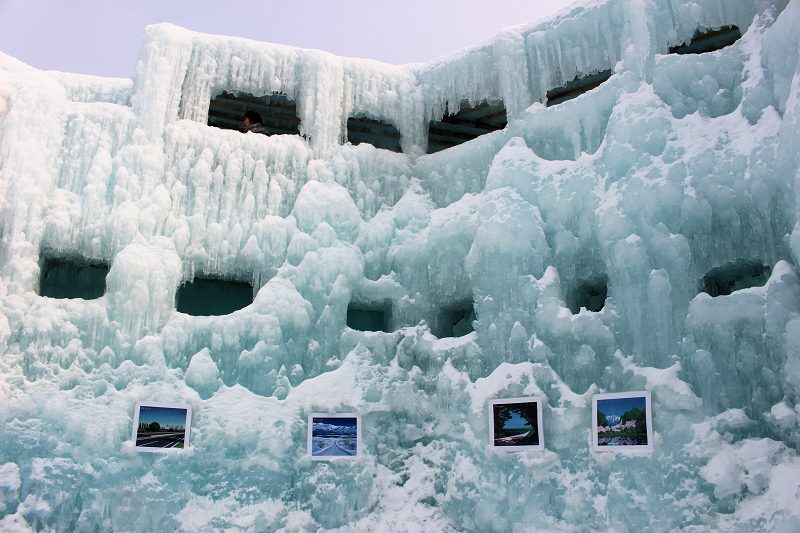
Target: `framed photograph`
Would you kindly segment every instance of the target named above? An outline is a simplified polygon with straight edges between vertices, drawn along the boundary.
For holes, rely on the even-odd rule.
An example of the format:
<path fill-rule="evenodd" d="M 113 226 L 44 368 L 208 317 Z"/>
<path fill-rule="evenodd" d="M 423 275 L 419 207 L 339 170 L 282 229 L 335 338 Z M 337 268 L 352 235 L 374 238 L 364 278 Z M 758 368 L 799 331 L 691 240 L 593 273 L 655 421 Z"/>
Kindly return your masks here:
<path fill-rule="evenodd" d="M 312 413 L 309 417 L 307 447 L 308 456 L 313 460 L 330 460 L 343 457 L 355 460 L 361 455 L 361 416 L 350 413 L 338 413 L 334 414 Z"/>
<path fill-rule="evenodd" d="M 135 450 L 143 452 L 164 452 L 170 449 L 182 449 L 189 446 L 189 442 L 192 407 L 188 404 L 182 404 L 151 402 L 138 402 L 135 407 L 132 439 L 135 443 Z"/>
<path fill-rule="evenodd" d="M 508 451 L 544 450 L 542 413 L 544 396 L 522 398 L 500 399 L 489 400 L 490 440 L 490 446 Z"/>
<path fill-rule="evenodd" d="M 592 403 L 593 413 L 593 451 L 629 451 L 640 450 L 649 451 L 653 449 L 653 437 L 651 403 L 651 392 L 636 392 L 601 394 L 594 395 Z"/>

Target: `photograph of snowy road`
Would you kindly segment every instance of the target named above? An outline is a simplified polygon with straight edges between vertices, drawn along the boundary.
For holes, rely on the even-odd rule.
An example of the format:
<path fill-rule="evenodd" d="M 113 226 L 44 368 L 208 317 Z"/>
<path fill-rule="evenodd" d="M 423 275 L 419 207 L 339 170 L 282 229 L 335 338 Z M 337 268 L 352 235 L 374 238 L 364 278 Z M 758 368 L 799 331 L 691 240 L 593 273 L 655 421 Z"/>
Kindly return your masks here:
<path fill-rule="evenodd" d="M 312 417 L 311 423 L 310 454 L 314 457 L 320 458 L 325 457 L 356 457 L 358 453 L 358 417 L 331 417 Z"/>
<path fill-rule="evenodd" d="M 312 439 L 313 455 L 318 456 L 354 456 L 356 453 L 356 445 L 357 441 L 355 437 L 351 439 L 347 438 L 325 437 L 316 437 Z"/>

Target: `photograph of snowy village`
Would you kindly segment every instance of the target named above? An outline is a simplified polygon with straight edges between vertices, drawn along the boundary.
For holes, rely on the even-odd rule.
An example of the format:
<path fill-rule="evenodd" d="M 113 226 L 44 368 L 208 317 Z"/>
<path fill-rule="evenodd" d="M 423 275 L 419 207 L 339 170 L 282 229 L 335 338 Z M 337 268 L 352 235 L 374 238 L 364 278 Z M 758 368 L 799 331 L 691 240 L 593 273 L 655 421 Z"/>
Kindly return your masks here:
<path fill-rule="evenodd" d="M 342 457 L 356 458 L 360 455 L 359 436 L 359 417 L 355 415 L 320 415 L 312 414 L 309 418 L 309 430 L 308 453 L 312 458 L 321 460 Z"/>
<path fill-rule="evenodd" d="M 138 404 L 138 421 L 135 439 L 137 449 L 145 449 L 141 451 L 155 451 L 161 449 L 184 449 L 187 433 L 187 408 L 164 407 L 156 405 Z"/>
<path fill-rule="evenodd" d="M 541 422 L 542 401 L 540 397 L 532 397 L 528 398 L 521 398 L 494 400 L 490 401 L 491 424 L 490 431 L 491 445 L 495 447 L 502 447 L 509 451 L 518 451 L 543 448 L 543 442 Z"/>
<path fill-rule="evenodd" d="M 599 395 L 594 396 L 594 407 L 595 447 L 649 447 L 652 443 L 652 438 L 648 430 L 648 418 L 650 395 L 646 392 L 636 392 L 638 393 Z"/>

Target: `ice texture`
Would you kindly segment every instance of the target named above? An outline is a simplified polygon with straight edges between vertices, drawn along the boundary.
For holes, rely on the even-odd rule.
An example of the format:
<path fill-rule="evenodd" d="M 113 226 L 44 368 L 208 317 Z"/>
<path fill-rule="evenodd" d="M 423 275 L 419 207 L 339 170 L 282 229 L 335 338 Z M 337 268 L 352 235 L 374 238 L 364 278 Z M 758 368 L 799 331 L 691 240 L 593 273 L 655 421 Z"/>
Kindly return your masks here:
<path fill-rule="evenodd" d="M 165 24 L 147 27 L 132 81 L 37 71 L 0 53 L 0 531 L 107 531 L 288 532 L 777 531 L 800 531 L 800 196 L 800 0 L 601 0 L 579 3 L 543 21 L 506 29 L 492 39 L 426 64 L 396 66 L 236 38 L 203 35 Z M 591 396 L 597 392 L 651 391 L 655 442 L 650 454 L 591 453 Z M 221 91 L 286 95 L 297 102 L 301 136 L 242 134 L 206 126 L 209 100 Z M 503 99 L 509 126 L 448 150 L 425 156 L 428 121 L 440 118 L 449 102 Z M 544 395 L 544 451 L 509 453 L 489 448 L 489 399 Z M 164 454 L 137 454 L 130 439 L 136 401 L 186 402 L 193 408 L 191 448 Z M 318 464 L 305 457 L 308 414 L 347 411 L 363 416 L 363 455 L 359 460 Z M 256 293 L 251 305 L 223 316 L 192 316 L 175 311 L 176 289 L 197 276 L 251 283 Z M 104 296 L 93 300 L 49 298 L 37 294 L 46 259 L 110 265 Z M 403 154 L 343 143 L 348 116 L 381 119 L 399 128 Z M 714 297 L 700 291 L 704 276 L 745 264 L 769 267 L 767 283 Z M 730 47 L 700 55 L 667 55 L 669 48 L 691 40 L 696 30 L 738 25 L 743 37 Z M 609 68 L 614 74 L 598 88 L 557 106 L 545 107 L 547 90 Z M 345 326 L 349 306 L 388 311 L 389 332 L 356 331 Z M 460 323 L 455 337 L 440 338 L 457 310 L 468 316 L 473 307 L 472 333 Z M 605 284 L 606 302 L 580 303 L 587 286 L 600 295 Z"/>

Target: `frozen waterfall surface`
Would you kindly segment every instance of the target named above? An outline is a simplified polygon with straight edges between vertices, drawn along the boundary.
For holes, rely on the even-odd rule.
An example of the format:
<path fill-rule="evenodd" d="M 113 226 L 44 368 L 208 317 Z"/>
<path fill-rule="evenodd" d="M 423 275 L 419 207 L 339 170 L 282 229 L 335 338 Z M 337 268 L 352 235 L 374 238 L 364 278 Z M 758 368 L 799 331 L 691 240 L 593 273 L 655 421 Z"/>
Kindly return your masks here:
<path fill-rule="evenodd" d="M 399 66 L 235 38 L 203 35 L 165 24 L 147 27 L 132 81 L 41 71 L 0 53 L 0 531 L 35 532 L 523 532 L 800 531 L 800 209 L 800 0 L 595 0 L 575 4 L 548 19 L 504 30 L 496 37 L 429 63 Z M 655 439 L 652 453 L 591 452 L 593 393 L 650 391 Z M 210 101 L 223 93 L 256 98 L 276 94 L 295 103 L 299 134 L 265 136 L 209 126 Z M 544 450 L 509 453 L 490 447 L 487 403 L 493 399 L 544 395 Z M 130 436 L 137 401 L 188 403 L 192 408 L 191 446 L 161 454 L 137 454 Z M 357 460 L 312 461 L 305 455 L 309 413 L 360 414 L 362 454 Z M 506 127 L 429 155 L 429 131 L 456 107 L 502 101 Z M 400 152 L 344 142 L 351 116 L 389 123 L 400 133 Z M 706 53 L 668 53 L 702 35 L 733 35 L 734 25 L 742 36 L 732 44 Z M 583 80 L 600 80 L 598 87 L 553 106 L 554 88 L 569 89 Z"/>

